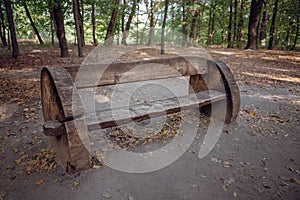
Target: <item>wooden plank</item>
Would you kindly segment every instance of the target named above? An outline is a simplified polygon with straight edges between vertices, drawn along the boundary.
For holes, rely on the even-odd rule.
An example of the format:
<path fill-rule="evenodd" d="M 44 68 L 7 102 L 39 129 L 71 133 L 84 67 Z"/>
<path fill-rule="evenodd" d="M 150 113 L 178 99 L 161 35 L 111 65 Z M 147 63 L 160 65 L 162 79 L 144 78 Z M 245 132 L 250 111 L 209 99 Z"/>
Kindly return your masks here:
<path fill-rule="evenodd" d="M 136 104 L 129 107 L 125 107 L 119 108 L 115 110 L 96 111 L 94 115 L 90 114 L 84 115 L 89 130 L 95 130 L 100 128 L 104 128 L 116 126 L 128 123 L 134 121 L 139 121 L 151 118 L 182 111 L 199 107 L 213 103 L 218 101 L 225 100 L 226 94 L 217 91 L 211 90 L 183 96 L 160 100 L 146 103 Z"/>
<path fill-rule="evenodd" d="M 82 66 L 65 67 L 66 70 L 71 74 L 72 78 L 75 83 L 77 88 L 93 87 L 96 86 L 112 85 L 120 83 L 136 82 L 157 79 L 161 79 L 173 77 L 188 76 L 198 74 L 203 74 L 207 73 L 207 60 L 203 58 L 194 56 L 192 57 L 171 57 L 159 59 L 143 60 L 127 62 L 116 62 L 109 64 L 90 65 Z"/>

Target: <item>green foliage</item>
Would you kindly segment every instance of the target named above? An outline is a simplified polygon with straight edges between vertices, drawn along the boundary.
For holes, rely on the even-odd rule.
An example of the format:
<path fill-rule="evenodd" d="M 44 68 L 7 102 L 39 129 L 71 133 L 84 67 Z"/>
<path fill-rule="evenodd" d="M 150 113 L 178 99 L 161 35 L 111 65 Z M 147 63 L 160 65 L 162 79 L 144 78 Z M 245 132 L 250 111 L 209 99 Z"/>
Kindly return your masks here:
<path fill-rule="evenodd" d="M 201 45 L 206 45 L 208 38 L 208 28 L 210 17 L 210 10 L 212 5 L 215 5 L 213 14 L 214 18 L 214 28 L 212 32 L 214 40 L 214 44 L 226 46 L 227 38 L 229 18 L 229 10 L 230 0 L 188 0 L 184 1 L 180 0 L 170 0 L 166 29 L 166 43 L 180 43 L 182 36 L 177 33 L 182 33 L 183 22 L 182 11 L 184 5 L 186 10 L 186 23 L 189 37 L 193 17 L 199 10 L 199 15 L 197 19 L 196 28 L 195 32 L 197 43 Z M 55 0 L 16 0 L 12 2 L 17 33 L 19 39 L 33 39 L 34 35 L 28 19 L 25 13 L 23 2 L 26 1 L 33 20 L 43 39 L 47 41 L 51 41 L 50 17 L 49 10 L 51 10 L 55 4 Z M 115 0 L 79 0 L 83 6 L 85 39 L 87 44 L 92 43 L 92 27 L 91 16 L 92 4 L 95 4 L 95 12 L 97 39 L 99 42 L 103 42 L 112 11 L 115 7 Z M 276 45 L 290 46 L 296 34 L 297 18 L 300 14 L 300 1 L 296 0 L 280 0 L 275 33 Z M 149 21 L 148 17 L 150 4 L 150 0 L 138 0 L 138 11 L 133 19 L 129 37 L 130 42 L 137 42 L 143 44 L 147 44 L 149 33 Z M 67 40 L 70 42 L 75 42 L 75 35 L 72 5 L 72 0 L 60 1 L 63 9 Z M 123 14 L 126 23 L 134 0 L 127 0 L 125 5 L 122 0 L 119 8 L 118 21 L 116 27 L 115 34 L 120 33 L 119 38 L 121 37 L 121 22 Z M 154 4 L 153 10 L 156 21 L 156 28 L 160 28 L 164 11 L 164 0 L 153 0 Z M 243 17 L 244 23 L 242 29 L 243 36 L 242 45 L 246 43 L 250 6 L 251 1 L 245 0 L 245 11 Z M 273 10 L 273 5 L 274 0 L 270 0 L 269 15 L 270 20 Z M 160 41 L 160 34 L 157 30 L 155 33 L 155 42 L 157 45 Z M 239 20 L 240 9 L 238 7 L 237 16 Z M 269 32 L 271 20 L 268 21 L 268 30 Z M 242 0 L 238 0 L 239 7 Z M 174 31 L 178 34 L 174 36 Z M 115 36 L 115 40 L 119 37 Z"/>

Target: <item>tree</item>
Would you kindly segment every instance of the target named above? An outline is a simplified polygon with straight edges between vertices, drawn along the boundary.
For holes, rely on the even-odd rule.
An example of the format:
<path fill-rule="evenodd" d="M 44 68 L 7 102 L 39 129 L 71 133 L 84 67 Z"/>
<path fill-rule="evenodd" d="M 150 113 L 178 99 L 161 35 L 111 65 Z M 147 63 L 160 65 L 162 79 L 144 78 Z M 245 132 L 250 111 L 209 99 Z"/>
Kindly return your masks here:
<path fill-rule="evenodd" d="M 291 50 L 294 50 L 296 46 L 299 35 L 299 20 L 300 22 L 299 17 L 300 19 L 299 12 L 297 17 L 296 24 L 296 34 L 294 40 L 293 47 L 292 45 Z"/>
<path fill-rule="evenodd" d="M 85 42 L 84 29 L 84 5 L 82 0 L 81 1 L 77 0 L 78 10 L 78 11 L 79 27 L 81 39 L 82 40 L 81 42 L 82 46 L 85 46 Z"/>
<path fill-rule="evenodd" d="M 5 1 L 6 12 L 8 20 L 10 32 L 12 46 L 13 50 L 12 55 L 13 58 L 18 58 L 19 54 L 19 49 L 18 45 L 16 31 L 13 16 L 13 12 L 11 7 L 11 3 L 10 0 L 5 0 L 4 3 Z"/>
<path fill-rule="evenodd" d="M 51 37 L 51 46 L 54 47 L 54 30 L 53 26 L 57 26 L 56 25 L 54 21 L 54 16 L 53 11 L 51 8 L 49 14 L 50 12 L 50 23 Z"/>
<path fill-rule="evenodd" d="M 192 21 L 190 29 L 190 45 L 193 45 L 195 41 L 195 35 L 196 23 L 200 13 L 200 8 L 201 0 L 197 0 L 197 6 L 194 12 L 193 13 L 192 17 Z"/>
<path fill-rule="evenodd" d="M 215 24 L 215 13 L 216 3 L 212 0 L 210 4 L 209 15 L 209 19 L 207 35 L 207 45 L 209 45 L 214 44 Z"/>
<path fill-rule="evenodd" d="M 278 0 L 275 0 L 273 10 L 272 20 L 271 24 L 270 33 L 269 44 L 268 49 L 273 49 L 274 41 L 274 37 L 275 29 L 276 21 L 278 6 Z"/>
<path fill-rule="evenodd" d="M 97 46 L 98 44 L 96 37 L 96 27 L 95 12 L 95 2 L 92 2 L 92 8 L 91 17 L 92 27 L 93 43 L 94 46 Z"/>
<path fill-rule="evenodd" d="M 32 18 L 29 11 L 26 1 L 24 0 L 23 3 L 24 8 L 26 13 L 26 15 L 29 20 L 34 32 L 38 38 L 40 44 L 44 44 L 44 43 L 38 31 Z"/>
<path fill-rule="evenodd" d="M 125 30 L 123 32 L 122 42 L 121 43 L 125 45 L 127 45 L 127 41 L 126 41 L 128 37 L 130 28 L 132 21 L 133 18 L 135 14 L 137 5 L 137 0 L 133 0 L 133 5 L 132 5 L 130 14 L 128 18 L 128 20 L 126 24 Z"/>
<path fill-rule="evenodd" d="M 83 47 L 82 41 L 82 37 L 81 33 L 82 34 L 80 30 L 80 26 L 79 11 L 78 13 L 79 9 L 78 10 L 79 6 L 79 5 L 77 0 L 73 0 L 73 12 L 75 24 L 76 33 L 77 37 L 77 41 L 78 55 L 79 57 L 83 57 L 83 51 L 82 47 Z"/>
<path fill-rule="evenodd" d="M 105 40 L 105 45 L 111 45 L 113 42 L 113 33 L 115 26 L 117 18 L 118 12 L 120 1 L 121 0 L 115 0 L 115 2 L 113 10 L 111 16 L 110 22 L 107 29 Z"/>
<path fill-rule="evenodd" d="M 231 48 L 233 47 L 231 39 L 232 39 L 232 26 L 233 10 L 233 5 L 232 0 L 230 0 L 230 9 L 229 13 L 230 11 L 229 16 L 228 31 L 228 44 L 227 48 Z"/>
<path fill-rule="evenodd" d="M 155 24 L 154 9 L 154 0 L 150 0 L 150 27 L 149 40 L 148 45 L 151 46 L 154 44 L 154 28 Z"/>
<path fill-rule="evenodd" d="M 187 28 L 187 14 L 186 12 L 189 1 L 183 0 L 182 1 L 182 46 L 185 46 L 187 43 L 187 31 L 188 33 Z"/>
<path fill-rule="evenodd" d="M 260 40 L 262 44 L 262 46 L 265 46 L 266 44 L 265 39 L 266 41 L 267 31 L 267 26 L 269 17 L 268 16 L 268 12 L 269 4 L 268 2 L 264 2 L 264 10 L 261 24 L 260 33 Z"/>
<path fill-rule="evenodd" d="M 164 17 L 162 26 L 162 30 L 161 43 L 161 54 L 165 54 L 165 32 L 166 22 L 168 10 L 168 4 L 169 4 L 168 0 L 165 0 L 165 6 Z"/>
<path fill-rule="evenodd" d="M 241 0 L 240 11 L 238 26 L 237 35 L 237 47 L 239 48 L 241 47 L 241 43 L 243 39 L 243 34 L 244 18 L 244 14 L 245 0 Z"/>
<path fill-rule="evenodd" d="M 69 52 L 66 38 L 65 33 L 64 21 L 62 9 L 60 0 L 54 0 L 53 13 L 56 30 L 57 37 L 58 39 L 61 52 L 61 57 L 67 57 L 69 56 Z"/>
<path fill-rule="evenodd" d="M 261 11 L 264 0 L 252 0 L 251 5 L 249 21 L 248 32 L 248 36 L 247 47 L 246 45 L 245 49 L 258 49 L 258 44 L 257 46 L 258 40 L 258 26 L 259 24 Z"/>
<path fill-rule="evenodd" d="M 237 22 L 238 24 L 237 20 L 238 2 L 237 0 L 234 0 L 234 24 L 233 28 L 234 28 L 233 34 L 234 32 L 233 39 L 234 44 L 236 44 L 237 38 Z"/>
<path fill-rule="evenodd" d="M 2 43 L 2 46 L 5 47 L 7 46 L 6 33 L 6 29 L 5 24 L 4 17 L 2 9 L 2 5 L 1 0 L 0 1 L 0 35 Z"/>

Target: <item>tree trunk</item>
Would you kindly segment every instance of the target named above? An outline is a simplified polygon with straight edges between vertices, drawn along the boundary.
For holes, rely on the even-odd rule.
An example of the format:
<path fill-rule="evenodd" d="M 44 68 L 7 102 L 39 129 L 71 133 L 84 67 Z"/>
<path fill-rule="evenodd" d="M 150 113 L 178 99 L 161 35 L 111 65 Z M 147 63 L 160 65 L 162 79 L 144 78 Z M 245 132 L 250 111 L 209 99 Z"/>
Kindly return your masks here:
<path fill-rule="evenodd" d="M 154 19 L 155 21 L 154 16 L 154 0 L 151 0 L 150 3 L 150 27 L 149 40 L 148 45 L 151 46 L 154 44 Z"/>
<path fill-rule="evenodd" d="M 125 16 L 126 4 L 126 0 L 123 0 L 123 6 L 122 13 L 121 24 L 121 28 L 122 34 L 124 32 L 125 28 Z"/>
<path fill-rule="evenodd" d="M 243 39 L 243 34 L 244 18 L 244 14 L 245 0 L 241 0 L 240 12 L 238 25 L 237 42 L 237 47 L 239 48 L 241 47 L 241 43 Z"/>
<path fill-rule="evenodd" d="M 7 32 L 8 38 L 7 43 L 8 41 L 8 50 L 11 50 L 11 46 L 10 37 L 10 29 L 8 29 Z"/>
<path fill-rule="evenodd" d="M 85 40 L 84 25 L 84 5 L 82 0 L 80 1 L 78 0 L 78 4 L 79 20 L 80 23 L 79 24 L 81 34 L 82 46 L 85 46 Z"/>
<path fill-rule="evenodd" d="M 273 49 L 274 43 L 274 37 L 275 29 L 276 21 L 278 6 L 278 0 L 275 0 L 273 11 L 271 26 L 270 31 L 270 36 L 268 49 L 271 49 L 269 50 Z"/>
<path fill-rule="evenodd" d="M 127 45 L 127 41 L 126 41 L 128 37 L 130 28 L 132 21 L 132 20 L 134 16 L 136 11 L 137 1 L 138 0 L 133 0 L 133 5 L 132 5 L 130 14 L 127 22 L 126 25 L 125 29 L 123 33 L 122 42 L 121 44 Z"/>
<path fill-rule="evenodd" d="M 78 56 L 79 57 L 83 57 L 83 51 L 82 46 L 83 48 L 82 39 L 80 28 L 80 22 L 78 10 L 79 10 L 78 7 L 79 7 L 78 2 L 77 0 L 73 0 L 73 16 L 74 14 L 75 27 L 77 39 Z"/>
<path fill-rule="evenodd" d="M 115 7 L 112 12 L 110 22 L 108 26 L 106 35 L 105 40 L 105 45 L 112 45 L 113 43 L 113 33 L 115 26 L 117 18 L 118 13 L 118 9 L 120 2 L 120 0 L 115 0 L 115 5 L 114 5 Z"/>
<path fill-rule="evenodd" d="M 162 26 L 162 30 L 161 43 L 161 54 L 164 55 L 165 53 L 165 32 L 166 22 L 168 10 L 168 6 L 169 2 L 168 0 L 165 0 L 165 4 L 164 17 Z"/>
<path fill-rule="evenodd" d="M 97 46 L 98 44 L 96 36 L 96 27 L 95 12 L 95 2 L 93 2 L 92 5 L 92 11 L 91 15 L 92 27 L 93 43 L 94 46 Z"/>
<path fill-rule="evenodd" d="M 236 0 L 234 0 L 234 24 L 233 29 L 234 27 L 233 36 L 233 48 L 236 44 L 237 38 L 237 12 L 238 8 L 237 10 L 238 5 L 238 1 Z"/>
<path fill-rule="evenodd" d="M 200 13 L 200 9 L 201 8 L 197 7 L 194 14 L 192 16 L 192 21 L 190 31 L 190 43 L 189 41 L 190 46 L 193 45 L 194 45 L 195 41 L 195 33 L 196 23 Z M 201 0 L 198 0 L 197 3 L 198 6 L 200 6 Z"/>
<path fill-rule="evenodd" d="M 6 30 L 4 18 L 2 7 L 1 0 L 0 1 L 0 25 L 1 39 L 3 47 L 5 47 L 9 44 L 7 44 L 6 35 Z"/>
<path fill-rule="evenodd" d="M 213 9 L 213 2 L 212 0 L 210 5 L 209 12 L 209 21 L 208 25 L 207 38 L 207 45 L 211 45 L 212 41 L 212 36 L 211 38 L 212 34 L 212 29 L 211 31 L 212 25 L 212 17 L 213 13 L 212 15 Z"/>
<path fill-rule="evenodd" d="M 16 31 L 13 16 L 13 12 L 11 7 L 11 3 L 10 0 L 5 0 L 4 3 L 5 1 L 6 12 L 8 20 L 10 32 L 12 47 L 13 50 L 12 55 L 13 58 L 18 58 L 19 54 L 19 47 L 18 47 Z"/>
<path fill-rule="evenodd" d="M 53 23 L 55 27 L 54 19 L 54 15 L 52 10 L 48 13 L 50 13 L 50 22 L 51 36 L 51 46 L 54 47 L 54 30 Z M 56 30 L 56 27 L 55 28 Z"/>
<path fill-rule="evenodd" d="M 139 2 L 136 3 L 138 3 L 137 6 L 137 12 L 136 19 L 137 17 L 136 28 L 136 45 L 140 44 L 139 43 L 139 21 L 140 9 Z"/>
<path fill-rule="evenodd" d="M 291 50 L 294 50 L 296 46 L 299 35 L 299 23 L 300 19 L 299 21 L 299 15 L 298 15 L 296 23 L 297 23 L 296 32 L 295 39 L 294 37 L 293 47 L 292 45 Z"/>
<path fill-rule="evenodd" d="M 211 44 L 214 45 L 215 43 L 215 9 L 216 3 L 213 8 L 212 20 L 211 31 Z"/>
<path fill-rule="evenodd" d="M 44 44 L 44 43 L 37 29 L 31 16 L 27 5 L 26 1 L 23 1 L 23 5 L 25 9 L 26 15 L 27 16 L 34 31 L 34 32 L 38 38 L 40 44 Z"/>
<path fill-rule="evenodd" d="M 232 25 L 233 11 L 232 13 L 233 9 L 232 0 L 230 0 L 230 10 L 229 17 L 228 32 L 228 44 L 227 48 L 232 48 L 232 40 L 231 42 L 232 36 Z"/>
<path fill-rule="evenodd" d="M 69 52 L 67 42 L 65 35 L 65 30 L 64 23 L 63 12 L 62 14 L 61 4 L 60 0 L 55 0 L 55 4 L 53 8 L 53 12 L 55 24 L 57 37 L 58 39 L 61 52 L 61 57 L 69 57 Z"/>
<path fill-rule="evenodd" d="M 182 46 L 185 46 L 187 43 L 187 22 L 186 7 L 186 0 L 182 0 L 182 6 L 183 10 L 182 15 Z"/>
<path fill-rule="evenodd" d="M 248 33 L 248 37 L 247 46 L 246 45 L 245 49 L 258 49 L 258 44 L 257 46 L 258 38 L 258 26 L 259 24 L 261 11 L 264 0 L 252 0 L 251 5 L 249 21 Z"/>
<path fill-rule="evenodd" d="M 264 40 L 266 40 L 267 32 L 267 25 L 269 17 L 268 16 L 268 9 L 269 5 L 268 2 L 264 2 L 264 10 L 261 24 L 260 33 L 260 39 L 262 46 L 265 46 L 266 45 L 266 41 Z"/>

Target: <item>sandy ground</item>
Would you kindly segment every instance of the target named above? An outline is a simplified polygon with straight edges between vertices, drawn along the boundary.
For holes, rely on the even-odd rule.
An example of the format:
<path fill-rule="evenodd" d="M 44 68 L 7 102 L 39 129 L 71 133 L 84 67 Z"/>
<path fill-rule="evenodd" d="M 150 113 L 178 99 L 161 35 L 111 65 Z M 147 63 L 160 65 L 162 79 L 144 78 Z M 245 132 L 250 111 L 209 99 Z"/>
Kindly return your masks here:
<path fill-rule="evenodd" d="M 39 73 L 42 66 L 60 66 L 78 64 L 83 60 L 73 56 L 67 59 L 58 58 L 56 50 L 49 51 L 35 52 L 31 49 L 23 49 L 23 55 L 17 62 L 10 58 L 5 51 L 0 58 L 1 105 L 0 110 L 0 199 L 127 199 L 131 200 L 172 199 L 300 199 L 300 140 L 299 131 L 300 87 L 300 53 L 284 51 L 245 51 L 232 49 L 214 48 L 206 48 L 211 56 L 228 64 L 237 79 L 241 94 L 241 110 L 237 120 L 225 128 L 214 149 L 204 159 L 198 159 L 197 152 L 205 134 L 205 130 L 199 130 L 199 137 L 195 139 L 189 150 L 175 162 L 167 167 L 158 171 L 144 174 L 131 174 L 117 171 L 105 166 L 98 169 L 90 169 L 74 174 L 68 174 L 62 169 L 56 166 L 54 153 L 48 150 L 48 143 L 42 131 L 42 119 L 39 89 Z"/>

